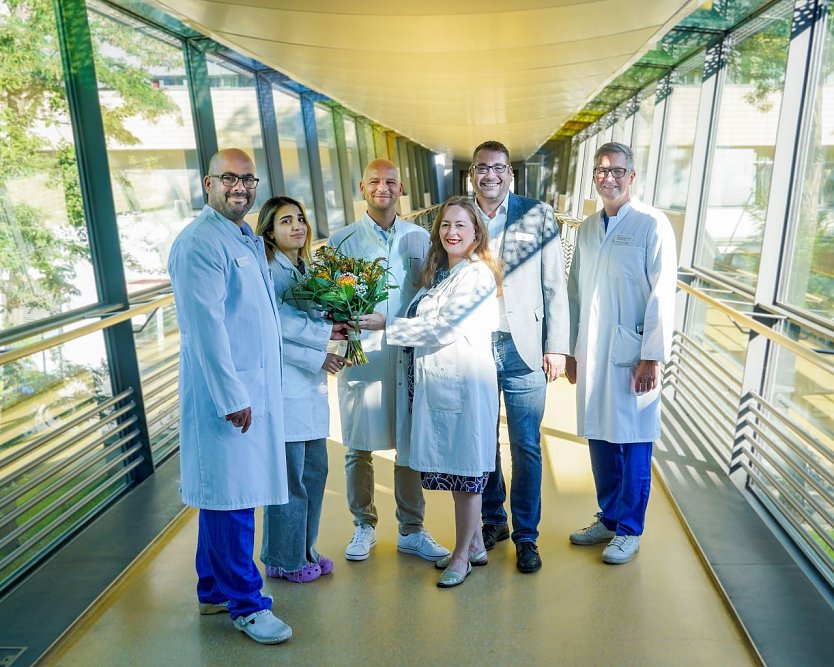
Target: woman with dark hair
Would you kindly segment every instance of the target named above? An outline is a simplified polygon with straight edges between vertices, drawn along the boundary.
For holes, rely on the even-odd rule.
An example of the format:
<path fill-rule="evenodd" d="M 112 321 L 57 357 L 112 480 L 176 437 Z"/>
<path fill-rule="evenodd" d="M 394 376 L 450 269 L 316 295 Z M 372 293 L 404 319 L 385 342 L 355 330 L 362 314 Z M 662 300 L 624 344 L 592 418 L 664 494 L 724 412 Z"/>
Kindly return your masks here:
<path fill-rule="evenodd" d="M 326 444 L 329 428 L 329 414 L 326 373 L 336 373 L 348 363 L 342 356 L 326 352 L 330 338 L 342 338 L 343 325 L 327 321 L 314 311 L 306 311 L 290 298 L 288 291 L 306 271 L 311 258 L 312 230 L 301 202 L 285 196 L 277 196 L 266 201 L 260 210 L 256 233 L 263 237 L 279 310 L 283 348 L 283 393 L 289 502 L 285 505 L 265 506 L 261 557 L 268 577 L 282 578 L 299 583 L 306 583 L 333 571 L 333 561 L 319 554 L 315 549 L 328 468 Z"/>
<path fill-rule="evenodd" d="M 454 552 L 435 564 L 443 571 L 436 585 L 445 589 L 462 584 L 474 565 L 486 565 L 487 557 L 480 528 L 481 495 L 490 473 L 494 470 L 498 411 L 497 377 L 490 338 L 498 323 L 497 293 L 502 274 L 489 249 L 487 231 L 470 198 L 454 196 L 442 205 L 432 227 L 430 249 L 424 265 L 421 289 L 410 304 L 406 318 L 388 317 L 376 313 L 359 317 L 360 328 L 385 330 L 388 344 L 400 346 L 404 357 L 398 382 L 397 440 L 410 443 L 409 466 L 420 472 L 423 487 L 430 490 L 451 490 L 455 502 L 456 543 Z"/>

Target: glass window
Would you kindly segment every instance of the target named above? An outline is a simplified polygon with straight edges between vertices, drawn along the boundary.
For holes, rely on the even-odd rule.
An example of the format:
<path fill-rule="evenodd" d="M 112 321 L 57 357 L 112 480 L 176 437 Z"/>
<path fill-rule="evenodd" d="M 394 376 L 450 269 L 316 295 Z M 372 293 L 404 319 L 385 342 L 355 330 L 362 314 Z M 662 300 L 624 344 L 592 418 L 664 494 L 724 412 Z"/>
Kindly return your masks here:
<path fill-rule="evenodd" d="M 261 133 L 255 77 L 247 72 L 232 69 L 223 61 L 208 57 L 208 70 L 218 149 L 239 148 L 253 157 L 260 182 L 256 192 L 256 200 L 249 217 L 271 196 L 268 169 Z"/>
<path fill-rule="evenodd" d="M 352 117 L 344 116 L 344 130 L 349 172 L 350 176 L 351 188 L 350 196 L 354 201 L 361 200 L 362 196 L 359 190 L 359 183 L 362 177 L 362 170 L 360 162 L 356 122 Z"/>
<path fill-rule="evenodd" d="M 758 32 L 730 46 L 726 68 L 726 77 L 719 104 L 711 172 L 707 177 L 707 203 L 696 261 L 699 266 L 722 274 L 750 287 L 755 287 L 760 257 L 767 203 L 770 189 L 775 142 L 784 82 L 790 31 L 790 5 L 786 5 L 788 11 L 782 11 Z"/>
<path fill-rule="evenodd" d="M 164 42 L 147 26 L 98 5 L 90 4 L 89 19 L 107 147 L 110 174 L 128 291 L 137 291 L 167 282 L 167 264 L 169 249 L 180 230 L 198 214 L 204 204 L 183 55 L 179 44 Z"/>
<path fill-rule="evenodd" d="M 311 227 L 316 230 L 316 214 L 312 192 L 309 162 L 300 99 L 295 95 L 273 86 L 273 97 L 278 128 L 279 141 L 285 190 L 285 194 L 304 203 Z"/>
<path fill-rule="evenodd" d="M 809 312 L 817 318 L 834 324 L 834 17 L 829 17 L 821 63 L 822 69 L 816 92 L 810 136 L 811 142 L 804 167 L 798 171 L 799 212 L 791 246 L 787 283 L 783 299 L 791 305 Z"/>
<path fill-rule="evenodd" d="M 663 144 L 660 160 L 655 199 L 655 205 L 661 208 L 684 210 L 686 206 L 690 174 L 703 73 L 703 62 L 699 66 L 681 75 L 675 76 L 672 82 L 672 91 L 666 101 L 667 110 L 665 119 Z"/>
<path fill-rule="evenodd" d="M 125 448 L 119 441 L 122 431 L 110 423 L 115 407 L 100 407 L 112 395 L 102 332 L 96 332 L 4 365 L 0 369 L 0 525 L 3 544 L 0 548 L 0 589 L 89 519 L 90 513 L 99 509 L 127 487 L 128 478 L 124 473 Z M 135 445 L 135 438 L 126 444 Z"/>
<path fill-rule="evenodd" d="M 30 0 L 0 5 L 0 24 L 3 36 L 0 49 L 4 56 L 0 90 L 3 108 L 0 118 L 0 287 L 0 328 L 5 329 L 97 301 L 73 142 L 54 17 L 50 6 Z"/>
<path fill-rule="evenodd" d="M 637 199 L 648 200 L 651 193 L 645 193 L 645 186 L 649 178 L 647 173 L 649 162 L 649 155 L 651 148 L 652 133 L 655 103 L 655 86 L 645 91 L 645 97 L 641 102 L 638 110 L 634 117 L 633 141 L 632 148 L 634 155 L 635 170 L 637 174 L 632 187 L 632 193 Z"/>
<path fill-rule="evenodd" d="M 336 144 L 333 114 L 330 108 L 315 104 L 315 117 L 325 199 L 328 227 L 331 233 L 345 225 L 345 217 L 337 148 Z"/>

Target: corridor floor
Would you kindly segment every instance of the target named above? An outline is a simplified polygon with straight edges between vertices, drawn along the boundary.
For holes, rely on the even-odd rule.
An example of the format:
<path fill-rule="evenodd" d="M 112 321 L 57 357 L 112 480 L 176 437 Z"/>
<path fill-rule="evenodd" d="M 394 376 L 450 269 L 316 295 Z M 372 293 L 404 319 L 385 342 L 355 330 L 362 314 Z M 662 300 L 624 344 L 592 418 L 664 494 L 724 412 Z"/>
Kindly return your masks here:
<path fill-rule="evenodd" d="M 43 664 L 90 667 L 112 665 L 291 665 L 376 666 L 446 665 L 465 666 L 544 665 L 736 666 L 757 664 L 698 557 L 661 486 L 654 483 L 641 550 L 631 563 L 615 567 L 601 563 L 603 545 L 582 548 L 570 545 L 566 536 L 592 520 L 595 506 L 587 448 L 574 434 L 573 390 L 565 380 L 551 384 L 543 432 L 543 514 L 539 544 L 544 566 L 537 574 L 523 575 L 515 569 L 515 553 L 510 541 L 500 543 L 489 554 L 489 566 L 475 569 L 463 586 L 447 590 L 437 589 L 434 564 L 397 552 L 392 483 L 392 458 L 385 453 L 376 459 L 376 496 L 380 518 L 376 546 L 366 562 L 347 562 L 342 555 L 353 529 L 345 500 L 343 457 L 335 405 L 329 445 L 330 468 L 318 548 L 337 563 L 334 573 L 306 585 L 268 579 L 263 589 L 275 596 L 274 612 L 293 627 L 293 639 L 281 646 L 260 646 L 234 630 L 227 615 L 202 617 L 196 612 L 194 561 L 196 511 L 188 510 L 46 657 Z M 454 539 L 453 503 L 448 493 L 427 491 L 426 525 L 439 542 L 451 547 Z M 505 444 L 501 454 L 508 472 L 509 452 Z"/>

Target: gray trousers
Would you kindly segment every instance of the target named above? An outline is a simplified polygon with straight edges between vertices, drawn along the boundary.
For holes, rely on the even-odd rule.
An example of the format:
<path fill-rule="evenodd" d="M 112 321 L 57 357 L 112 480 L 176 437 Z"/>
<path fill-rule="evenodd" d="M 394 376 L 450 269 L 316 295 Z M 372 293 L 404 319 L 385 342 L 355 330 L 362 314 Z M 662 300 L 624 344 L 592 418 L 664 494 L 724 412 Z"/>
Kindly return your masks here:
<path fill-rule="evenodd" d="M 346 491 L 349 508 L 354 518 L 354 525 L 366 524 L 375 527 L 378 521 L 378 514 L 374 502 L 374 473 L 372 452 L 348 448 L 345 459 Z M 396 514 L 401 534 L 408 535 L 422 530 L 425 511 L 425 503 L 419 473 L 408 467 L 394 464 L 394 493 L 397 507 Z"/>

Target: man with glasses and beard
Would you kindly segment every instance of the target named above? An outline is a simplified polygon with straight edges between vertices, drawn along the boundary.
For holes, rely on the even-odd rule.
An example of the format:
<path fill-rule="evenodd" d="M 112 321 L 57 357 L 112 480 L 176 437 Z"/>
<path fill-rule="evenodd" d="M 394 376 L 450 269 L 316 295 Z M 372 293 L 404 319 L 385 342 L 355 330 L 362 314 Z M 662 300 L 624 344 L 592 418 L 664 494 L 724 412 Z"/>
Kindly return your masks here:
<path fill-rule="evenodd" d="M 277 309 L 262 242 L 243 219 L 254 203 L 257 184 L 252 159 L 240 149 L 227 149 L 213 155 L 204 184 L 209 201 L 198 216 L 176 237 L 167 264 L 174 293 L 181 340 L 179 377 L 181 493 L 184 503 L 200 509 L 196 560 L 198 608 L 201 614 L 229 613 L 235 627 L 259 643 L 274 644 L 290 639 L 292 629 L 271 613 L 272 598 L 261 594 L 262 579 L 252 557 L 254 542 L 254 507 L 288 502 L 283 429 L 281 339 Z"/>

